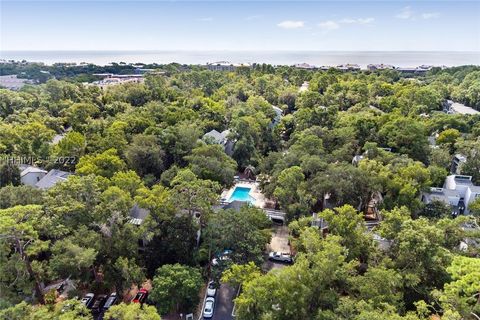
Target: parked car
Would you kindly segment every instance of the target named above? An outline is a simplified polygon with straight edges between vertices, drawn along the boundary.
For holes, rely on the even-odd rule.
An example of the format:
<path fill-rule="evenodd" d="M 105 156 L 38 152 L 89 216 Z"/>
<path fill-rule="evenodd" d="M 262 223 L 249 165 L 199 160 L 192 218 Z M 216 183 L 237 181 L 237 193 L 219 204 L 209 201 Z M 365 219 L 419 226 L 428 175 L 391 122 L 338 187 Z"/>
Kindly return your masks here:
<path fill-rule="evenodd" d="M 132 302 L 135 303 L 142 303 L 142 304 L 147 300 L 148 294 L 148 290 L 144 289 L 146 288 L 141 288 L 137 293 L 135 297 L 133 298 Z"/>
<path fill-rule="evenodd" d="M 293 263 L 293 259 L 291 255 L 287 253 L 275 252 L 270 252 L 269 255 L 269 259 L 273 261 L 275 261 L 287 263 Z"/>
<path fill-rule="evenodd" d="M 94 313 L 100 313 L 107 299 L 107 295 L 102 294 L 97 296 L 94 303 L 93 302 L 92 311 Z"/>
<path fill-rule="evenodd" d="M 210 297 L 215 297 L 218 285 L 217 287 L 217 284 L 213 280 L 209 282 L 207 288 L 207 296 Z"/>
<path fill-rule="evenodd" d="M 108 310 L 111 306 L 115 305 L 117 302 L 118 300 L 117 295 L 115 292 L 111 294 L 110 295 L 106 301 L 103 307 L 104 312 L 105 311 Z"/>
<path fill-rule="evenodd" d="M 95 295 L 92 293 L 88 293 L 82 298 L 81 303 L 83 303 L 87 308 L 91 309 L 92 305 L 93 306 Z"/>
<path fill-rule="evenodd" d="M 212 266 L 217 266 L 222 263 L 222 264 L 226 262 L 231 260 L 230 255 L 233 251 L 231 250 L 225 250 L 221 252 L 216 254 L 215 256 L 216 257 L 212 259 Z"/>
<path fill-rule="evenodd" d="M 213 258 L 212 261 L 212 266 L 217 266 L 222 263 L 222 264 L 232 259 L 229 258 L 231 257 L 225 256 L 221 256 L 217 258 Z"/>
<path fill-rule="evenodd" d="M 214 311 L 215 299 L 212 297 L 207 297 L 205 301 L 205 305 L 203 313 L 203 318 L 208 319 L 212 318 L 214 313 Z"/>

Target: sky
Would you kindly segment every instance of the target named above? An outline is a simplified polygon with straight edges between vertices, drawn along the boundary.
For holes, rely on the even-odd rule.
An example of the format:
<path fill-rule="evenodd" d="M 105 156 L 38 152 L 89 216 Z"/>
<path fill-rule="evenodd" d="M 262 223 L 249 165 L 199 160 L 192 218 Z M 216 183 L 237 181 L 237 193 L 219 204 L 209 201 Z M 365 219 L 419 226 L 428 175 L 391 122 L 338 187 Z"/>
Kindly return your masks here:
<path fill-rule="evenodd" d="M 394 1 L 390 0 L 380 1 L 211 1 L 91 1 L 44 1 L 0 0 L 0 51 L 17 50 L 244 50 L 272 50 L 377 51 L 480 51 L 480 1 Z"/>

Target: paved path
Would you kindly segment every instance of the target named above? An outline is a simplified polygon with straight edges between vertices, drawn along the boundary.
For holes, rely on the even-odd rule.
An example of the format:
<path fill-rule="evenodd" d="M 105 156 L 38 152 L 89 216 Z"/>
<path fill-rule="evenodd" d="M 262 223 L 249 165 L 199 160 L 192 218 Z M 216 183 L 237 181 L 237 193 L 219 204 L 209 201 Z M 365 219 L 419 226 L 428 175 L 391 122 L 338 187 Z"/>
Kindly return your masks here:
<path fill-rule="evenodd" d="M 215 296 L 216 302 L 215 309 L 214 313 L 213 320 L 229 320 L 233 319 L 232 315 L 233 305 L 233 300 L 235 296 L 235 289 L 228 285 L 229 284 L 222 283 L 220 287 L 217 291 L 216 298 Z"/>
<path fill-rule="evenodd" d="M 215 301 L 214 315 L 212 320 L 230 320 L 234 319 L 232 313 L 234 305 L 233 300 L 235 298 L 236 290 L 227 284 L 222 283 L 216 294 Z M 288 244 L 288 227 L 284 226 L 274 225 L 272 232 L 272 238 L 271 242 L 268 246 L 268 250 L 273 251 L 290 252 L 290 248 Z M 266 255 L 266 259 L 262 267 L 263 270 L 268 271 L 272 269 L 283 268 L 286 264 L 270 261 Z"/>
<path fill-rule="evenodd" d="M 287 226 L 274 225 L 272 232 L 272 238 L 270 243 L 268 246 L 268 251 L 274 251 L 278 252 L 289 253 L 290 251 L 290 247 L 288 243 L 288 237 L 289 235 Z"/>

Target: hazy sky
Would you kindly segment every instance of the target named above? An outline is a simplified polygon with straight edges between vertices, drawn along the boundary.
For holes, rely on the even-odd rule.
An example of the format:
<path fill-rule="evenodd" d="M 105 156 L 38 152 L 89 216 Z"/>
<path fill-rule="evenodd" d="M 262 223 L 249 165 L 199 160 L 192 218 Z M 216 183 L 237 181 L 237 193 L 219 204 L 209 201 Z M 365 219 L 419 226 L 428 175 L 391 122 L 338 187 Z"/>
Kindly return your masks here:
<path fill-rule="evenodd" d="M 81 1 L 10 1 L 0 0 L 0 50 L 406 50 L 433 50 L 480 51 L 480 1 L 475 1 L 318 1 L 301 2 L 297 1 L 210 1 Z"/>

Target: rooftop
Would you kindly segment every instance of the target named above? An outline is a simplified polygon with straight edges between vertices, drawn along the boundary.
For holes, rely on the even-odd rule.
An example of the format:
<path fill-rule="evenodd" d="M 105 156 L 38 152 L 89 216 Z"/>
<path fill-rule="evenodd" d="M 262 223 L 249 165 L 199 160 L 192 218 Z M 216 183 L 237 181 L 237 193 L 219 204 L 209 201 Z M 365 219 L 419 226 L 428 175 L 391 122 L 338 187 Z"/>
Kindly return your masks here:
<path fill-rule="evenodd" d="M 41 189 L 48 189 L 52 187 L 56 184 L 60 182 L 66 181 L 66 180 L 72 173 L 67 172 L 55 169 L 51 169 L 40 181 L 37 182 L 36 187 L 40 188 Z"/>
<path fill-rule="evenodd" d="M 205 138 L 212 138 L 216 143 L 220 144 L 224 142 L 230 132 L 228 129 L 221 132 L 218 132 L 218 131 L 214 129 L 210 131 L 203 136 Z"/>
<path fill-rule="evenodd" d="M 450 111 L 452 111 L 454 113 L 462 114 L 467 115 L 471 115 L 480 114 L 480 112 L 472 108 L 460 103 L 449 100 L 447 102 L 449 105 Z"/>
<path fill-rule="evenodd" d="M 136 204 L 131 208 L 130 212 L 130 216 L 131 218 L 129 222 L 136 225 L 140 225 L 149 214 L 150 212 L 149 210 L 139 207 L 138 204 Z"/>
<path fill-rule="evenodd" d="M 47 171 L 43 169 L 36 167 L 32 166 L 28 166 L 22 170 L 20 174 L 21 177 L 25 176 L 26 174 L 33 173 L 47 173 Z"/>

